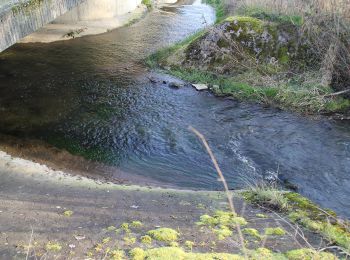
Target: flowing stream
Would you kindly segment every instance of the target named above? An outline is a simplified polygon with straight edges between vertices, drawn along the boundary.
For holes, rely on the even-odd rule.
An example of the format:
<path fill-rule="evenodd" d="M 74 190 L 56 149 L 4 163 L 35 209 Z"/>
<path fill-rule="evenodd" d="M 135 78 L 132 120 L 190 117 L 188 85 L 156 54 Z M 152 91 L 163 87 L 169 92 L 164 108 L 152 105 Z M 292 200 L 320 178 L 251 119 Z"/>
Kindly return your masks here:
<path fill-rule="evenodd" d="M 90 159 L 98 160 L 127 172 L 184 188 L 207 189 L 220 189 L 221 185 L 209 158 L 198 139 L 188 129 L 189 124 L 200 130 L 207 138 L 219 162 L 231 188 L 239 188 L 262 179 L 280 178 L 296 185 L 300 192 L 325 207 L 332 208 L 342 215 L 350 217 L 350 122 L 337 122 L 325 118 L 311 119 L 295 114 L 253 104 L 215 97 L 207 92 L 197 92 L 191 86 L 173 90 L 161 82 L 153 83 L 147 78 L 154 77 L 174 80 L 161 73 L 150 72 L 143 63 L 144 59 L 154 51 L 183 39 L 215 21 L 214 9 L 195 0 L 193 4 L 169 6 L 152 12 L 135 24 L 100 35 L 47 44 L 18 44 L 0 54 L 0 133 L 21 138 L 39 139 L 70 151 L 76 151 Z"/>

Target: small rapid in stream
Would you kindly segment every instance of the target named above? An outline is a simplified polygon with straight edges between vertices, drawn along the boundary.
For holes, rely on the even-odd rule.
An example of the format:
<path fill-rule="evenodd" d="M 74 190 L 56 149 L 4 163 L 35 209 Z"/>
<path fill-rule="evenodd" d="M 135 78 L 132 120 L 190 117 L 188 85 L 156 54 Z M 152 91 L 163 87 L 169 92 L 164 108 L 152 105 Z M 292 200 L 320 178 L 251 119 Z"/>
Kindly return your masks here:
<path fill-rule="evenodd" d="M 205 189 L 220 189 L 221 185 L 209 158 L 198 139 L 188 129 L 189 124 L 199 129 L 207 138 L 219 162 L 231 188 L 239 188 L 262 179 L 280 178 L 296 185 L 299 192 L 325 207 L 336 210 L 339 214 L 350 217 L 350 122 L 337 122 L 325 118 L 315 119 L 254 104 L 234 101 L 226 98 L 218 98 L 207 92 L 197 92 L 190 87 L 171 89 L 161 82 L 153 83 L 148 79 L 151 75 L 170 80 L 168 75 L 148 71 L 142 60 L 155 51 L 181 40 L 208 25 L 214 23 L 215 15 L 212 8 L 193 0 L 193 4 L 168 6 L 159 10 L 154 10 L 137 23 L 103 34 L 47 44 L 18 44 L 0 54 L 0 133 L 21 138 L 40 139 L 62 148 L 83 149 L 83 155 L 113 165 L 120 170 L 184 188 Z"/>

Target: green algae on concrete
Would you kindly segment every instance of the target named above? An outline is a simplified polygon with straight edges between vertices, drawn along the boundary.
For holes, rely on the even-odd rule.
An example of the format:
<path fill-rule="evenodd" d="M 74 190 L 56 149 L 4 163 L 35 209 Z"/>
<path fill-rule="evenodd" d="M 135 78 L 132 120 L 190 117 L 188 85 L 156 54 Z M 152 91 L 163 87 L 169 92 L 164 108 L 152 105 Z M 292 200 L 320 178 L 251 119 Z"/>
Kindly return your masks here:
<path fill-rule="evenodd" d="M 175 230 L 170 228 L 160 228 L 152 230 L 151 230 L 146 233 L 156 240 L 163 242 L 168 242 L 168 243 L 177 241 L 179 237 L 180 233 Z"/>
<path fill-rule="evenodd" d="M 293 250 L 286 253 L 287 258 L 290 260 L 333 260 L 338 259 L 337 257 L 330 253 L 324 252 L 319 252 L 315 250 L 311 249 L 296 249 L 298 250 Z"/>
<path fill-rule="evenodd" d="M 220 253 L 201 253 L 185 252 L 182 248 L 174 247 L 162 247 L 158 248 L 149 249 L 145 250 L 141 248 L 136 248 L 132 249 L 129 253 L 133 260 L 161 260 L 165 259 L 170 260 L 179 260 L 183 259 L 190 260 L 240 260 L 247 259 L 242 255 L 238 254 Z M 248 259 L 253 260 L 303 260 L 335 260 L 339 258 L 330 253 L 323 252 L 319 252 L 311 249 L 303 249 L 293 250 L 288 252 L 284 254 L 279 253 L 275 253 L 265 248 L 259 248 L 255 250 L 249 250 L 247 253 Z"/>
<path fill-rule="evenodd" d="M 28 0 L 30 1 L 21 2 L 12 7 L 12 11 L 14 15 L 16 15 L 20 12 L 29 12 L 39 7 L 45 1 L 43 0 Z"/>
<path fill-rule="evenodd" d="M 247 224 L 247 221 L 242 217 L 237 216 L 237 215 L 227 211 L 216 210 L 214 214 L 215 215 L 211 216 L 206 214 L 201 216 L 199 222 L 197 222 L 197 225 L 214 227 L 218 225 L 223 226 L 229 226 L 233 227 L 238 224 L 243 226 Z"/>
<path fill-rule="evenodd" d="M 209 227 L 217 236 L 219 240 L 223 240 L 228 237 L 232 236 L 233 232 L 231 231 L 238 226 L 236 225 L 243 226 L 247 225 L 247 221 L 242 217 L 237 216 L 237 215 L 227 211 L 218 210 L 213 214 L 215 215 L 211 216 L 207 214 L 203 215 L 200 217 L 200 221 L 195 224 L 198 224 L 196 225 Z"/>
<path fill-rule="evenodd" d="M 143 225 L 144 224 L 140 221 L 132 221 L 130 224 L 131 227 L 134 228 L 141 228 Z"/>
<path fill-rule="evenodd" d="M 274 235 L 281 236 L 286 234 L 286 231 L 280 227 L 275 227 L 277 228 L 266 228 L 265 230 L 265 234 L 268 235 Z"/>
<path fill-rule="evenodd" d="M 47 251 L 57 252 L 61 251 L 62 247 L 62 245 L 60 243 L 56 242 L 49 241 L 46 245 L 45 247 Z"/>
<path fill-rule="evenodd" d="M 251 237 L 260 239 L 262 238 L 258 230 L 257 230 L 253 228 L 246 228 L 242 230 L 242 233 L 246 235 L 251 236 Z"/>
<path fill-rule="evenodd" d="M 148 235 L 144 235 L 146 236 L 142 236 L 141 239 L 141 243 L 149 245 L 152 244 L 152 237 Z"/>
<path fill-rule="evenodd" d="M 273 192 L 269 192 L 268 194 L 279 194 L 284 197 L 288 206 L 283 211 L 293 223 L 297 223 L 310 230 L 318 233 L 332 243 L 336 244 L 349 254 L 350 252 L 350 236 L 349 227 L 341 222 L 333 211 L 326 209 L 322 209 L 313 202 L 297 193 L 276 190 Z M 244 198 L 251 202 L 266 206 L 270 205 L 265 201 L 270 201 L 268 197 L 256 196 L 255 191 L 245 191 L 243 194 Z M 270 228 L 265 231 L 271 234 L 275 231 Z M 272 204 L 273 209 L 277 208 Z M 284 232 L 276 232 L 281 234 Z"/>

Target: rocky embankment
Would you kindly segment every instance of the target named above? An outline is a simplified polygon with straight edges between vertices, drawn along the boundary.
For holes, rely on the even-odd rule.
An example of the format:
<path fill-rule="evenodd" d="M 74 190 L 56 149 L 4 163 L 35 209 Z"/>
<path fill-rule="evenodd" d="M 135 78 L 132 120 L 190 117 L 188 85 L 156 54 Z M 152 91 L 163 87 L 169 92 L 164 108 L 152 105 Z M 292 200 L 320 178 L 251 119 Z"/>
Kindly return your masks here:
<path fill-rule="evenodd" d="M 337 64 L 330 68 L 324 65 L 324 54 L 320 53 L 318 48 L 314 48 L 316 39 L 309 37 L 302 29 L 299 21 L 287 20 L 270 21 L 246 16 L 235 16 L 228 18 L 208 29 L 177 45 L 159 52 L 150 57 L 149 64 L 154 65 L 159 65 L 175 75 L 187 80 L 214 85 L 219 85 L 220 89 L 214 89 L 215 93 L 221 95 L 229 95 L 242 100 L 254 100 L 262 103 L 271 104 L 285 109 L 296 110 L 303 113 L 341 113 L 345 114 L 349 113 L 350 102 L 346 92 L 338 95 L 337 91 L 342 91 L 346 90 L 346 83 L 349 79 L 349 75 L 336 68 Z"/>

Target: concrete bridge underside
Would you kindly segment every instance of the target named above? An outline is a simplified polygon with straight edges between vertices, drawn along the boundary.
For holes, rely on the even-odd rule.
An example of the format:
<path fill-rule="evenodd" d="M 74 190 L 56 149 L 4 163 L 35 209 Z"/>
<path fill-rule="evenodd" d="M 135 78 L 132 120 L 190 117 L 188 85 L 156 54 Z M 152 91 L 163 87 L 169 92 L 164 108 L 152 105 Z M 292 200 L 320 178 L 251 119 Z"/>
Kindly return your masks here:
<path fill-rule="evenodd" d="M 14 44 L 26 36 L 36 31 L 40 28 L 56 19 L 61 23 L 66 23 L 87 20 L 96 20 L 106 18 L 110 18 L 127 13 L 137 8 L 137 6 L 141 4 L 141 0 L 26 0 L 28 1 L 18 0 L 0 0 L 0 52 Z"/>

